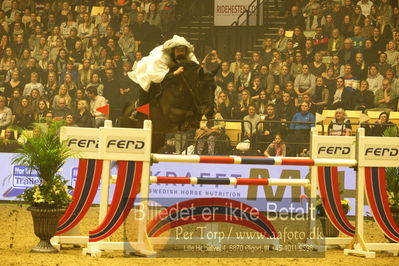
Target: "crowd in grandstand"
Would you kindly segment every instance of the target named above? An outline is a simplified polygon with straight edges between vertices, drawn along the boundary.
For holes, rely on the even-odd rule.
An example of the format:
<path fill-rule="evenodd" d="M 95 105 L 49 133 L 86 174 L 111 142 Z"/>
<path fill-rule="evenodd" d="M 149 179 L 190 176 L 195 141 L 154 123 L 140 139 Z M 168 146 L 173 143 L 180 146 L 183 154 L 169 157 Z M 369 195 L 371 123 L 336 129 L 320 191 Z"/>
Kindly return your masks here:
<path fill-rule="evenodd" d="M 259 122 L 263 123 L 257 139 L 264 143 L 257 148 L 267 156 L 297 155 L 304 151 L 302 145 L 288 152 L 283 142 L 288 137 L 300 142 L 306 142 L 310 128 L 314 125 L 316 113 L 322 113 L 325 109 L 336 110 L 334 122 L 327 128 L 330 135 L 351 135 L 350 121 L 345 117 L 345 110 L 382 111 L 382 117 L 376 121 L 384 126 L 368 126 L 368 135 L 380 135 L 389 123 L 389 113 L 398 110 L 399 84 L 399 9 L 397 1 L 383 0 L 369 0 L 299 1 L 284 1 L 284 8 L 288 8 L 286 25 L 278 30 L 277 39 L 265 38 L 263 50 L 251 53 L 251 61 L 244 60 L 247 51 L 238 51 L 229 58 L 219 58 L 217 50 L 212 50 L 202 61 L 204 68 L 221 67 L 215 78 L 217 88 L 215 99 L 219 120 L 226 119 L 246 120 L 251 123 L 244 123 L 244 136 L 253 141 Z M 32 129 L 32 123 L 50 123 L 54 120 L 65 120 L 68 126 L 89 127 L 100 127 L 105 119 L 105 115 L 96 109 L 109 103 L 110 107 L 110 119 L 116 119 L 125 104 L 136 92 L 132 90 L 128 74 L 150 50 L 173 35 L 176 0 L 140 1 L 121 0 L 98 1 L 2 0 L 0 12 L 0 120 L 1 139 L 18 137 L 9 128 Z M 198 138 L 198 152 L 202 153 L 207 142 L 208 153 L 215 153 L 215 141 L 223 125 L 212 121 L 201 123 L 201 129 L 208 132 Z"/>

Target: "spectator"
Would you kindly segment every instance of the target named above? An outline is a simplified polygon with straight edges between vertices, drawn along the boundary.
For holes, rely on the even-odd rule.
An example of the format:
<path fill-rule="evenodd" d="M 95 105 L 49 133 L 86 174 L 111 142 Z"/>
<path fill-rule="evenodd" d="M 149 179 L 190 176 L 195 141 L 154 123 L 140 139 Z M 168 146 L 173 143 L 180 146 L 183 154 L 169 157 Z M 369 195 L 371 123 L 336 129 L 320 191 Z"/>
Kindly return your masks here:
<path fill-rule="evenodd" d="M 246 138 L 252 140 L 257 129 L 257 125 L 261 120 L 260 116 L 257 114 L 256 113 L 256 107 L 253 105 L 249 105 L 248 108 L 248 115 L 247 115 L 242 119 L 249 122 L 244 123 L 244 133 Z"/>
<path fill-rule="evenodd" d="M 54 107 L 52 113 L 54 121 L 55 120 L 60 120 L 65 119 L 68 114 L 72 114 L 72 110 L 69 108 L 67 106 L 66 98 L 62 97 L 61 97 L 57 99 L 57 104 L 55 108 Z M 61 92 L 61 89 L 60 90 Z M 55 99 L 56 101 L 56 98 Z"/>
<path fill-rule="evenodd" d="M 56 109 L 58 105 L 59 99 L 61 99 L 61 98 L 65 100 L 65 106 L 66 106 L 71 109 L 72 107 L 72 100 L 68 93 L 68 89 L 64 86 L 61 86 L 59 89 L 58 94 L 54 96 L 52 104 L 52 108 L 55 109 Z"/>
<path fill-rule="evenodd" d="M 295 78 L 294 89 L 296 93 L 298 96 L 300 102 L 301 102 L 302 96 L 304 93 L 313 94 L 315 87 L 315 77 L 314 75 L 310 73 L 308 64 L 303 64 L 302 67 L 302 74 L 300 74 Z"/>
<path fill-rule="evenodd" d="M 98 95 L 102 96 L 103 94 L 104 89 L 104 85 L 100 82 L 100 77 L 98 73 L 94 72 L 91 76 L 91 82 L 87 85 L 87 89 L 89 87 L 95 87 L 97 91 Z"/>
<path fill-rule="evenodd" d="M 35 118 L 35 122 L 41 123 L 46 121 L 45 120 L 48 110 L 48 103 L 44 100 L 39 100 L 35 106 L 34 105 Z"/>
<path fill-rule="evenodd" d="M 18 71 L 14 71 L 11 76 L 11 80 L 9 82 L 5 83 L 5 88 L 4 95 L 9 99 L 11 98 L 12 92 L 16 89 L 20 91 L 23 91 L 24 87 L 25 87 L 22 81 L 20 81 L 19 77 L 19 73 Z"/>
<path fill-rule="evenodd" d="M 295 57 L 294 61 L 291 65 L 291 68 L 290 73 L 293 77 L 295 79 L 298 75 L 302 73 L 302 68 L 304 63 L 303 61 L 303 57 L 301 53 L 299 51 L 295 53 Z"/>
<path fill-rule="evenodd" d="M 177 4 L 176 0 L 161 0 L 160 4 L 159 5 L 159 9 L 161 21 L 162 33 L 165 37 L 165 38 L 169 38 L 171 35 L 172 31 L 174 27 L 175 19 L 175 7 Z"/>
<path fill-rule="evenodd" d="M 345 111 L 341 108 L 337 108 L 335 112 L 335 116 L 333 120 L 331 122 L 328 127 L 328 135 L 333 136 L 350 136 L 351 134 L 352 127 L 351 126 L 350 121 L 347 117 Z"/>
<path fill-rule="evenodd" d="M 260 88 L 261 82 L 259 77 L 255 77 L 253 80 L 252 85 L 248 90 L 251 96 L 251 101 L 255 101 L 255 100 L 259 99 L 259 94 L 261 90 L 261 86 Z"/>
<path fill-rule="evenodd" d="M 34 111 L 32 106 L 29 101 L 29 97 L 22 97 L 20 103 L 17 108 L 15 115 L 14 125 L 16 126 L 24 129 L 29 128 L 34 121 Z"/>
<path fill-rule="evenodd" d="M 375 123 L 373 127 L 371 129 L 371 136 L 383 136 L 386 129 L 390 127 L 395 126 L 395 124 L 389 121 L 389 113 L 385 112 L 381 112 L 378 119 Z"/>
<path fill-rule="evenodd" d="M 32 93 L 27 97 L 29 97 L 29 101 L 31 104 L 34 109 L 38 103 L 38 102 L 41 98 L 40 92 L 36 89 L 34 89 L 30 92 Z"/>
<path fill-rule="evenodd" d="M 352 36 L 353 36 L 354 32 L 354 27 L 352 23 L 351 18 L 353 16 L 347 15 L 345 15 L 343 19 L 343 23 L 341 25 L 341 33 L 344 38 L 348 38 Z"/>
<path fill-rule="evenodd" d="M 352 93 L 350 89 L 344 87 L 344 79 L 341 77 L 337 79 L 336 84 L 336 89 L 334 93 L 330 99 L 331 102 L 330 107 L 332 109 L 336 109 L 341 108 L 350 110 L 351 109 L 352 97 Z"/>
<path fill-rule="evenodd" d="M 268 113 L 266 113 L 267 107 L 269 105 L 269 101 L 267 97 L 267 94 L 265 90 L 263 90 L 259 92 L 259 97 L 256 101 L 256 113 L 260 115 L 262 117 Z"/>
<path fill-rule="evenodd" d="M 360 28 L 364 26 L 364 20 L 366 16 L 365 17 L 362 13 L 362 10 L 360 5 L 356 5 L 354 8 L 353 24 L 356 26 L 359 26 Z"/>
<path fill-rule="evenodd" d="M 145 14 L 145 19 L 149 24 L 159 28 L 161 28 L 161 18 L 157 8 L 157 6 L 155 3 L 151 3 L 149 7 L 149 12 Z"/>
<path fill-rule="evenodd" d="M 331 34 L 331 38 L 329 40 L 327 49 L 327 53 L 330 55 L 337 55 L 339 51 L 343 48 L 343 38 L 340 36 L 339 31 L 337 28 L 333 30 Z"/>
<path fill-rule="evenodd" d="M 62 47 L 59 51 L 57 56 L 55 60 L 56 69 L 58 73 L 58 75 L 62 75 L 60 74 L 65 71 L 68 60 L 68 55 L 67 51 L 63 48 Z"/>
<path fill-rule="evenodd" d="M 283 63 L 281 57 L 280 52 L 276 51 L 273 51 L 272 55 L 273 55 L 272 61 L 270 63 L 269 68 L 270 72 L 276 80 L 280 74 Z M 258 72 L 254 72 L 255 74 L 259 74 L 259 70 Z"/>
<path fill-rule="evenodd" d="M 344 84 L 345 88 L 349 88 L 353 93 L 355 89 L 359 87 L 359 82 L 358 78 L 353 75 L 352 72 L 352 65 L 348 63 L 344 65 L 344 74 L 343 72 Z"/>
<path fill-rule="evenodd" d="M 378 70 L 381 75 L 384 76 L 385 76 L 386 71 L 392 67 L 387 63 L 387 54 L 386 54 L 383 52 L 379 54 L 379 63 L 377 65 Z"/>
<path fill-rule="evenodd" d="M 310 65 L 310 71 L 314 76 L 319 77 L 323 75 L 326 71 L 327 68 L 325 64 L 323 63 L 322 62 L 322 57 L 321 53 L 317 52 L 316 52 L 314 56 L 314 60 L 313 61 Z"/>
<path fill-rule="evenodd" d="M 278 37 L 275 42 L 274 47 L 277 51 L 282 52 L 286 50 L 287 48 L 287 44 L 289 39 L 285 36 L 285 29 L 283 28 L 279 28 L 278 31 Z"/>
<path fill-rule="evenodd" d="M 228 98 L 232 108 L 234 108 L 238 103 L 239 102 L 238 97 L 239 96 L 237 91 L 235 87 L 233 82 L 231 82 L 227 84 L 227 89 L 226 94 Z"/>
<path fill-rule="evenodd" d="M 360 6 L 362 13 L 365 17 L 368 17 L 370 14 L 371 7 L 373 6 L 373 2 L 370 0 L 361 0 L 357 2 L 357 5 Z"/>
<path fill-rule="evenodd" d="M 351 63 L 354 61 L 355 57 L 356 51 L 353 47 L 353 43 L 351 38 L 346 38 L 344 41 L 344 47 L 338 52 L 338 56 L 340 60 L 343 64 Z"/>
<path fill-rule="evenodd" d="M 352 68 L 353 75 L 359 79 L 360 80 L 366 80 L 367 78 L 368 70 L 368 66 L 366 62 L 364 61 L 363 54 L 359 52 L 355 54 L 355 61 Z"/>
<path fill-rule="evenodd" d="M 241 52 L 236 52 L 234 57 L 235 61 L 230 64 L 230 72 L 232 72 L 233 73 L 235 78 L 235 82 L 237 82 L 240 75 L 241 75 L 242 71 L 242 70 L 244 63 L 242 60 L 242 56 Z"/>
<path fill-rule="evenodd" d="M 118 43 L 123 53 L 125 59 L 129 59 L 128 60 L 133 62 L 134 60 L 134 55 L 136 48 L 135 44 L 135 40 L 133 36 L 130 31 L 129 27 L 128 26 L 124 26 L 122 29 L 122 36 L 119 38 Z"/>
<path fill-rule="evenodd" d="M 264 151 L 269 143 L 271 143 L 277 133 L 281 133 L 281 125 L 279 116 L 276 113 L 276 109 L 274 104 L 269 104 L 267 107 L 267 115 L 264 119 L 264 121 L 261 125 L 263 126 L 256 129 L 258 133 L 260 128 L 259 143 L 260 144 L 258 147 L 259 150 Z"/>
<path fill-rule="evenodd" d="M 265 38 L 263 44 L 263 50 L 261 51 L 261 55 L 262 61 L 265 65 L 269 66 L 270 62 L 271 62 L 273 56 L 272 54 L 274 50 L 273 47 L 273 43 L 271 38 Z"/>
<path fill-rule="evenodd" d="M 49 55 L 49 51 L 45 49 L 43 50 L 42 51 L 41 56 L 37 58 L 39 58 L 38 66 L 39 64 L 39 66 L 42 70 L 46 70 L 47 69 L 50 62 Z M 36 60 L 38 59 L 36 58 L 35 58 Z M 45 82 L 44 80 L 43 82 Z"/>
<path fill-rule="evenodd" d="M 280 134 L 276 134 L 273 141 L 267 148 L 264 153 L 265 156 L 270 157 L 286 157 L 286 146 Z"/>
<path fill-rule="evenodd" d="M 292 118 L 295 112 L 295 105 L 293 101 L 292 101 L 289 93 L 285 92 L 284 94 L 283 92 L 282 102 L 278 105 L 277 106 L 277 112 L 283 122 L 287 121 L 291 121 Z"/>
<path fill-rule="evenodd" d="M 384 53 L 386 54 L 387 58 L 386 60 L 387 64 L 391 65 L 391 66 L 395 64 L 397 60 L 398 55 L 399 57 L 399 53 L 396 49 L 396 46 L 394 41 L 390 40 L 387 45 L 387 49 Z"/>
<path fill-rule="evenodd" d="M 361 35 L 361 27 L 359 26 L 355 26 L 354 29 L 354 35 L 350 38 L 352 39 L 353 47 L 357 52 L 362 52 L 365 47 L 365 42 L 367 38 Z"/>
<path fill-rule="evenodd" d="M 86 91 L 87 91 L 87 95 L 90 99 L 90 111 L 95 120 L 94 124 L 96 128 L 103 126 L 106 116 L 102 113 L 98 111 L 97 110 L 97 109 L 106 105 L 107 101 L 104 97 L 97 94 L 97 88 L 93 86 L 89 86 Z"/>
<path fill-rule="evenodd" d="M 325 19 L 326 21 L 324 25 L 322 25 L 321 30 L 322 28 L 322 33 L 327 39 L 327 43 L 328 45 L 328 40 L 331 36 L 331 34 L 333 30 L 335 27 L 333 18 L 332 14 L 329 13 L 325 15 Z M 323 50 L 327 50 L 327 47 L 326 49 Z M 316 33 L 319 34 L 321 33 Z M 317 32 L 317 29 L 316 30 Z"/>
<path fill-rule="evenodd" d="M 309 108 L 309 112 L 313 114 L 315 114 L 317 110 L 317 106 L 313 104 L 313 101 L 311 95 L 310 95 L 306 93 L 307 94 L 304 94 L 302 99 L 304 103 L 305 102 L 308 103 Z"/>
<path fill-rule="evenodd" d="M 316 79 L 316 83 L 315 92 L 313 96 L 313 104 L 316 108 L 316 112 L 321 113 L 327 107 L 329 100 L 329 91 L 325 85 L 322 77 L 317 77 Z"/>
<path fill-rule="evenodd" d="M 222 91 L 223 92 L 220 92 L 217 98 L 217 107 L 221 115 L 224 119 L 232 119 L 232 107 L 229 99 L 226 93 Z"/>
<path fill-rule="evenodd" d="M 79 24 L 78 27 L 78 36 L 82 39 L 85 46 L 86 47 L 91 36 L 93 31 L 94 25 L 91 20 L 90 16 L 88 13 L 84 13 L 83 18 L 83 23 Z"/>
<path fill-rule="evenodd" d="M 279 104 L 282 100 L 282 96 L 283 92 L 281 89 L 280 85 L 276 84 L 275 84 L 273 88 L 273 90 L 271 94 L 270 95 L 270 99 L 271 103 L 275 104 Z"/>
<path fill-rule="evenodd" d="M 227 84 L 230 82 L 234 82 L 234 74 L 229 70 L 230 68 L 230 66 L 228 62 L 223 62 L 221 65 L 221 67 L 220 71 L 216 74 L 215 79 L 217 87 L 218 86 L 224 91 L 228 90 L 227 89 Z"/>
<path fill-rule="evenodd" d="M 342 65 L 338 56 L 339 55 L 333 55 L 332 57 L 332 61 L 329 67 L 330 68 L 334 71 L 333 77 L 336 78 L 344 75 L 344 65 Z"/>
<path fill-rule="evenodd" d="M 379 15 L 378 17 L 377 15 L 375 27 L 379 29 L 381 36 L 385 43 L 386 43 L 390 40 L 392 40 L 392 30 L 390 25 L 389 24 L 390 20 L 391 22 L 391 17 L 387 18 L 382 15 Z"/>
<path fill-rule="evenodd" d="M 5 135 L 4 136 L 0 136 L 0 152 L 15 153 L 20 147 L 20 146 L 16 140 L 15 138 L 15 134 L 13 130 L 9 128 L 8 127 L 5 131 Z"/>
<path fill-rule="evenodd" d="M 376 65 L 371 65 L 369 69 L 369 74 L 367 80 L 367 81 L 369 85 L 369 90 L 373 92 L 374 95 L 378 89 L 382 88 L 382 82 L 384 78 L 378 71 L 378 69 Z"/>
<path fill-rule="evenodd" d="M 65 88 L 67 91 L 69 96 L 73 98 L 76 96 L 77 85 L 76 84 L 73 80 L 73 78 L 71 74 L 70 73 L 66 73 L 65 75 L 65 79 L 61 85 L 60 84 L 60 89 L 63 88 Z"/>
<path fill-rule="evenodd" d="M 320 52 L 323 54 L 327 51 L 328 37 L 327 37 L 328 35 L 323 34 L 322 26 L 318 26 L 317 28 L 316 26 L 316 32 L 312 40 L 313 45 L 314 49 L 316 52 Z"/>
<path fill-rule="evenodd" d="M 252 55 L 250 65 L 250 69 L 252 74 L 255 75 L 259 74 L 261 65 L 262 64 L 260 54 L 257 52 L 253 52 Z M 274 58 L 274 51 L 273 53 L 273 60 Z M 271 63 L 273 63 L 272 61 Z"/>
<path fill-rule="evenodd" d="M 396 95 L 395 91 L 391 87 L 389 80 L 385 79 L 384 79 L 382 83 L 382 88 L 378 89 L 375 93 L 374 102 L 374 106 L 373 110 L 380 110 L 388 112 L 395 110 L 396 106 Z"/>
<path fill-rule="evenodd" d="M 371 41 L 375 50 L 376 50 L 378 54 L 384 51 L 385 51 L 386 47 L 386 40 L 381 36 L 380 29 L 376 27 L 374 27 L 373 31 L 373 35 L 371 39 Z"/>
<path fill-rule="evenodd" d="M 304 16 L 300 13 L 300 9 L 299 6 L 295 5 L 291 7 L 291 11 L 288 16 L 287 20 L 286 29 L 291 30 L 292 30 L 296 27 L 300 27 L 304 29 L 305 27 L 305 20 Z"/>
<path fill-rule="evenodd" d="M 78 32 L 76 27 L 72 27 L 69 32 L 68 35 L 69 36 L 65 38 L 65 46 L 68 51 L 71 52 L 75 49 L 75 45 L 78 40 L 80 40 L 81 39 L 77 36 L 78 34 Z"/>
<path fill-rule="evenodd" d="M 298 154 L 302 152 L 307 146 L 309 138 L 309 134 L 311 127 L 314 127 L 315 116 L 309 112 L 309 104 L 306 102 L 302 102 L 300 106 L 301 106 L 301 111 L 294 114 L 292 121 L 297 123 L 290 123 L 291 135 L 292 140 L 297 144 L 293 148 L 293 154 Z M 308 123 L 312 121 L 314 123 Z"/>
<path fill-rule="evenodd" d="M 44 91 L 44 87 L 43 86 L 39 81 L 39 77 L 38 73 L 34 72 L 33 71 L 30 75 L 30 83 L 26 84 L 23 91 L 23 96 L 29 96 L 31 93 L 33 89 L 37 89 L 40 93 L 40 95 L 42 95 Z"/>
<path fill-rule="evenodd" d="M 269 94 L 272 92 L 274 84 L 275 84 L 275 80 L 273 76 L 273 75 L 270 74 L 268 66 L 264 65 L 262 65 L 260 69 L 260 71 L 259 75 L 256 76 L 260 78 L 260 88 L 263 90 L 267 90 L 265 91 Z"/>
<path fill-rule="evenodd" d="M 353 106 L 354 110 L 360 110 L 364 112 L 367 109 L 373 108 L 374 102 L 374 94 L 369 89 L 369 85 L 367 81 L 363 79 L 360 83 L 360 87 L 355 92 L 353 98 Z"/>
<path fill-rule="evenodd" d="M 51 61 L 55 62 L 58 56 L 60 50 L 63 49 L 64 49 L 64 43 L 62 38 L 61 37 L 57 37 L 54 43 L 54 46 L 51 42 L 50 45 L 51 48 L 49 56 Z M 51 37 L 50 35 L 49 39 Z"/>
<path fill-rule="evenodd" d="M 365 37 L 366 39 L 370 39 L 373 35 L 373 27 L 371 23 L 371 19 L 368 17 L 367 16 L 364 20 L 364 25 L 361 30 L 361 36 Z"/>
<path fill-rule="evenodd" d="M 320 6 L 317 7 L 317 5 L 311 9 L 311 13 L 309 14 L 308 15 L 306 19 L 306 25 L 305 29 L 308 31 L 315 31 L 317 27 L 320 27 L 325 24 L 325 17 L 321 14 L 320 10 Z"/>
<path fill-rule="evenodd" d="M 144 21 L 144 13 L 140 12 L 137 14 L 137 18 L 136 20 L 132 25 L 132 31 L 136 41 L 139 41 L 139 50 L 141 50 L 145 55 L 149 53 L 153 47 L 149 47 L 149 38 L 150 38 L 149 34 L 151 34 L 151 27 L 149 23 Z"/>
<path fill-rule="evenodd" d="M 234 107 L 233 114 L 234 119 L 242 119 L 246 116 L 248 115 L 248 109 L 249 107 L 252 103 L 250 99 L 251 99 L 251 96 L 248 90 L 243 90 L 241 93 L 241 99 L 236 107 Z"/>
<path fill-rule="evenodd" d="M 72 127 L 77 127 L 76 123 L 75 122 L 72 114 L 67 114 L 65 118 L 65 126 Z"/>
<path fill-rule="evenodd" d="M 207 152 L 206 154 L 211 155 L 215 155 L 215 150 L 216 142 L 217 138 L 221 135 L 223 130 L 225 126 L 225 121 L 219 121 L 207 120 L 204 115 L 200 124 L 200 128 L 197 130 L 195 139 L 197 140 L 197 153 L 200 155 L 205 154 L 205 148 L 205 144 L 207 144 Z M 225 119 L 221 116 L 220 112 L 216 112 L 214 120 L 221 120 Z"/>
<path fill-rule="evenodd" d="M 7 100 L 6 97 L 2 96 L 0 96 L 0 130 L 2 130 L 6 128 L 11 125 L 12 121 L 12 110 L 8 107 L 6 105 Z"/>
<path fill-rule="evenodd" d="M 244 90 L 248 90 L 250 86 L 251 78 L 252 80 L 252 75 L 250 71 L 250 67 L 249 64 L 244 64 L 243 67 L 241 75 L 240 75 L 237 83 L 238 91 L 238 92 L 242 92 Z"/>
<path fill-rule="evenodd" d="M 292 39 L 293 43 L 293 47 L 296 49 L 300 49 L 301 50 L 305 49 L 306 38 L 302 30 L 303 29 L 299 27 L 295 27 L 297 28 L 294 28 L 294 33 Z"/>

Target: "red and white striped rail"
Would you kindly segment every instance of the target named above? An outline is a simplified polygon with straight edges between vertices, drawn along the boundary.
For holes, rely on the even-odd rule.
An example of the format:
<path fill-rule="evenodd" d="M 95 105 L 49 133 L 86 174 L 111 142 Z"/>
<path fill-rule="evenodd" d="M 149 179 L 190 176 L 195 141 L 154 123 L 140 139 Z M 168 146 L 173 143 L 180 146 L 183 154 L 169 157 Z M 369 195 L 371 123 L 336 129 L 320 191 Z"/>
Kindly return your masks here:
<path fill-rule="evenodd" d="M 180 184 L 217 185 L 256 185 L 267 186 L 265 185 L 274 186 L 310 186 L 310 179 L 264 179 L 242 178 L 209 178 L 187 177 L 172 177 L 150 176 L 150 183 L 155 184 Z"/>
<path fill-rule="evenodd" d="M 281 165 L 324 166 L 329 166 L 352 167 L 357 165 L 357 160 L 345 159 L 313 159 L 307 158 L 285 157 L 280 157 L 244 156 L 211 156 L 189 155 L 172 155 L 156 154 L 152 154 L 151 156 L 153 163 L 164 162 L 193 163 L 224 164 L 238 164 L 277 165 Z"/>

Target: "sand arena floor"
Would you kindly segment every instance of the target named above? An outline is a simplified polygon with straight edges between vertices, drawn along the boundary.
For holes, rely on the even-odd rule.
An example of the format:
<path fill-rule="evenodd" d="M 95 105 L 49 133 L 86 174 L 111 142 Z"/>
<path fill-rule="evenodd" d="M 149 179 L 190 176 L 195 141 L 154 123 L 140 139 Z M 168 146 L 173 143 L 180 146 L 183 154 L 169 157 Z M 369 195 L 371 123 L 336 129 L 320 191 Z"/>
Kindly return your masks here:
<path fill-rule="evenodd" d="M 34 246 L 38 241 L 33 232 L 32 220 L 30 214 L 26 209 L 26 206 L 20 206 L 15 204 L 5 203 L 0 204 L 0 220 L 3 224 L 0 228 L 0 265 L 105 265 L 109 266 L 114 265 L 158 265 L 162 266 L 177 265 L 293 265 L 316 265 L 320 266 L 325 265 L 399 265 L 399 257 L 393 257 L 387 253 L 378 253 L 376 259 L 366 259 L 359 257 L 345 256 L 342 250 L 337 249 L 329 250 L 324 258 L 291 258 L 255 257 L 249 253 L 240 258 L 214 258 L 197 253 L 197 257 L 187 257 L 181 250 L 169 249 L 163 252 L 161 257 L 152 258 L 132 257 L 124 256 L 123 252 L 106 252 L 100 257 L 81 256 L 81 249 L 77 248 L 67 247 L 57 254 L 40 254 L 30 253 L 30 248 Z M 366 237 L 366 241 L 371 242 L 387 242 L 379 230 L 374 222 L 367 221 L 365 225 Z M 86 232 L 97 224 L 98 216 L 98 207 L 91 208 L 87 216 L 82 222 L 80 228 L 81 232 Z M 118 230 L 112 237 L 112 241 L 120 241 L 125 233 L 132 234 L 135 229 L 131 221 L 127 221 L 127 226 Z M 277 230 L 281 229 L 286 223 L 282 221 L 276 221 L 274 224 Z"/>

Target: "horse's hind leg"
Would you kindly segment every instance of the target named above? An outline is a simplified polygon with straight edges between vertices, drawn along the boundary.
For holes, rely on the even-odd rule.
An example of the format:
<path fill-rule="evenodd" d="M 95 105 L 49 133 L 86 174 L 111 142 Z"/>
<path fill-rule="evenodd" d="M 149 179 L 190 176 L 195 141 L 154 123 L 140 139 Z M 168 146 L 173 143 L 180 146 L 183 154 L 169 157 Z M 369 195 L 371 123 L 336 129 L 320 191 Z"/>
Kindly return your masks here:
<path fill-rule="evenodd" d="M 159 134 L 153 133 L 152 138 L 152 152 L 158 152 L 165 144 L 165 134 Z"/>

